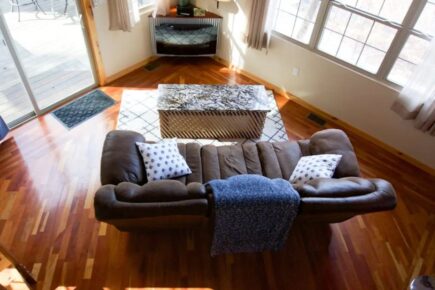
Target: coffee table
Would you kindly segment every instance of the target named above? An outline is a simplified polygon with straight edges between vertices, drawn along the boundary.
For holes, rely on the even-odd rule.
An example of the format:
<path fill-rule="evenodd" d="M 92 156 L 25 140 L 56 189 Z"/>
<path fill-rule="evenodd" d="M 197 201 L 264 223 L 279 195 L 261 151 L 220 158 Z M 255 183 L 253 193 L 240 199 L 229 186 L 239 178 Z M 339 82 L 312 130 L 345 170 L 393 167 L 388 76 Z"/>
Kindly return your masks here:
<path fill-rule="evenodd" d="M 267 114 L 270 110 L 269 100 L 264 86 L 260 85 L 187 85 L 159 84 L 158 89 L 158 106 L 161 134 L 163 138 L 171 138 L 175 137 L 182 138 L 213 139 L 258 139 L 261 135 Z"/>

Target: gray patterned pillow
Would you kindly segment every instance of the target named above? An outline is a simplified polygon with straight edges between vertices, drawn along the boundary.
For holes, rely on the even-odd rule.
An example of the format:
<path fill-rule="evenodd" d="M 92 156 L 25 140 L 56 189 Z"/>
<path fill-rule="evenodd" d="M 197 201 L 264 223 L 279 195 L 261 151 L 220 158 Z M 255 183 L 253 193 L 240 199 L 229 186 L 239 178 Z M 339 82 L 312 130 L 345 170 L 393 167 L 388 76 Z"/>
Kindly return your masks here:
<path fill-rule="evenodd" d="M 289 180 L 293 185 L 298 186 L 302 185 L 311 180 L 318 178 L 331 178 L 343 155 L 331 154 L 321 154 L 317 155 L 306 156 L 302 157 L 298 162 Z"/>
<path fill-rule="evenodd" d="M 144 161 L 148 181 L 167 179 L 183 176 L 192 173 L 185 160 L 179 152 L 176 141 L 173 139 L 167 139 L 169 140 L 164 140 L 158 143 L 151 144 L 147 143 L 136 142 Z"/>

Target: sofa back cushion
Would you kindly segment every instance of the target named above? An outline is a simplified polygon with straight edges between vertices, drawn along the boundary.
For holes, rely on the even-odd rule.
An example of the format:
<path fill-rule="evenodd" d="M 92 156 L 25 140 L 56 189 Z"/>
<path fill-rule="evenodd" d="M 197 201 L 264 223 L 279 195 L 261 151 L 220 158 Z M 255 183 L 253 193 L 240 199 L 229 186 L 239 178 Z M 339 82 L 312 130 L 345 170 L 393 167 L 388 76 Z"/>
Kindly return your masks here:
<path fill-rule="evenodd" d="M 289 142 L 280 142 L 272 143 L 268 142 L 248 143 L 241 145 L 216 146 L 210 145 L 203 146 L 201 150 L 201 156 L 203 172 L 203 182 L 207 182 L 213 179 L 222 179 L 241 174 L 256 174 L 263 175 L 270 178 L 289 178 L 302 154 L 299 144 L 294 140 Z"/>
<path fill-rule="evenodd" d="M 185 176 L 178 177 L 173 179 L 181 182 L 185 184 L 188 184 L 192 182 L 197 182 L 202 183 L 202 167 L 200 154 L 201 148 L 200 144 L 194 143 L 186 143 L 188 144 L 181 143 L 177 143 L 180 155 L 182 155 L 190 169 L 191 169 L 192 173 Z"/>
<path fill-rule="evenodd" d="M 144 165 L 139 151 L 136 145 L 136 142 L 144 142 L 145 138 L 139 133 L 131 131 L 116 130 L 108 133 L 104 143 L 101 162 L 101 181 L 102 185 L 109 184 L 117 184 L 123 182 L 130 182 L 141 185 L 147 182 Z"/>
<path fill-rule="evenodd" d="M 304 140 L 272 143 L 268 142 L 251 143 L 247 142 L 241 145 L 221 146 L 206 145 L 201 147 L 198 143 L 177 144 L 180 153 L 186 161 L 192 172 L 191 174 L 173 179 L 187 185 L 192 182 L 204 183 L 210 180 L 226 178 L 240 174 L 257 174 L 272 178 L 280 178 L 289 179 L 300 158 L 307 155 L 320 154 L 337 154 L 343 156 L 335 172 L 335 177 L 359 176 L 359 166 L 353 148 L 346 134 L 342 130 L 330 129 L 315 133 L 310 139 Z M 137 142 L 145 142 L 144 137 L 136 132 L 119 130 L 110 132 L 107 136 L 104 146 L 101 164 L 101 184 L 118 184 L 122 182 L 130 182 L 141 185 L 147 182 L 145 170 L 141 155 L 135 144 Z"/>
<path fill-rule="evenodd" d="M 320 131 L 312 135 L 310 139 L 309 148 L 311 155 L 324 154 L 335 154 L 342 155 L 341 161 L 335 171 L 334 177 L 338 178 L 352 176 L 360 176 L 360 172 L 358 162 L 352 145 L 346 134 L 342 130 L 334 129 L 328 129 L 326 130 Z"/>

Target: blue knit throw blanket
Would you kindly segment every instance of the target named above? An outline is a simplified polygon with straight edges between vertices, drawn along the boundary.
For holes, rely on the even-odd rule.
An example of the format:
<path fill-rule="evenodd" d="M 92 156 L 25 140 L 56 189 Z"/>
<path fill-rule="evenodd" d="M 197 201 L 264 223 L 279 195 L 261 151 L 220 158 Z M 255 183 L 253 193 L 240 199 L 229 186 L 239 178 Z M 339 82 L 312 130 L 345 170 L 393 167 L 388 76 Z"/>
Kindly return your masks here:
<path fill-rule="evenodd" d="M 208 183 L 213 190 L 214 202 L 214 230 L 211 251 L 212 256 L 228 253 L 247 252 L 257 252 L 267 250 L 278 250 L 285 244 L 289 230 L 298 212 L 300 197 L 289 182 L 283 179 L 270 179 L 257 175 L 237 175 L 224 180 L 213 180 Z"/>

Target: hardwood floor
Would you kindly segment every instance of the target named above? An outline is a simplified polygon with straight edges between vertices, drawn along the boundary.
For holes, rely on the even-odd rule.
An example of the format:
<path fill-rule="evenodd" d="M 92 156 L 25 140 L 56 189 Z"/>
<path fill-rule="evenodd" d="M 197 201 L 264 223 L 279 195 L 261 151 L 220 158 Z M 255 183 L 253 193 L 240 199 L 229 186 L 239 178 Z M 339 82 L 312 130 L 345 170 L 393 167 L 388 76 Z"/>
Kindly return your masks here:
<path fill-rule="evenodd" d="M 278 252 L 230 255 L 211 258 L 209 254 L 209 232 L 204 229 L 141 233 L 124 233 L 95 220 L 93 208 L 93 196 L 99 185 L 99 163 L 102 145 L 106 133 L 115 128 L 119 107 L 119 103 L 104 112 L 69 131 L 50 115 L 45 115 L 14 130 L 0 146 L 0 242 L 28 267 L 38 280 L 37 289 L 68 289 L 130 289 L 180 288 L 199 289 L 353 289 L 405 289 L 412 278 L 420 274 L 435 274 L 435 178 L 357 136 L 350 136 L 355 146 L 364 176 L 384 178 L 392 182 L 398 192 L 398 207 L 393 211 L 363 215 L 339 224 L 325 225 L 296 223 L 292 229 L 286 247 Z M 250 79 L 231 71 L 210 59 L 159 59 L 154 70 L 140 69 L 102 89 L 120 102 L 123 89 L 155 89 L 158 83 L 254 83 Z M 307 119 L 308 111 L 285 97 L 276 96 L 290 139 L 306 138 L 321 128 Z M 326 127 L 335 127 L 334 123 L 328 122 Z"/>

